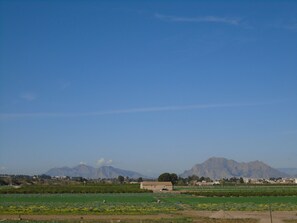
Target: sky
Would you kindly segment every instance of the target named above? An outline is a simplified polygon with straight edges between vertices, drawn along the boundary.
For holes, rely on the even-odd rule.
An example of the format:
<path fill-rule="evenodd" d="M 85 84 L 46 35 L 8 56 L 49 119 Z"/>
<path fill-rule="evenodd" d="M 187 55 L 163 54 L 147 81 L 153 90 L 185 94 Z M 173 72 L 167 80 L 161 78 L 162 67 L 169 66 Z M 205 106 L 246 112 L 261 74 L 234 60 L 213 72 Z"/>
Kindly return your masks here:
<path fill-rule="evenodd" d="M 54 167 L 73 166 L 83 163 L 96 167 L 107 165 L 139 172 L 148 176 L 156 176 L 163 172 L 174 172 L 179 174 L 196 164 L 201 163 L 211 157 L 223 157 L 241 162 L 260 160 L 274 167 L 297 167 L 297 1 L 290 0 L 228 1 L 114 1 L 76 0 L 72 1 L 28 0 L 24 1 L 0 0 L 0 173 L 19 174 L 41 174 Z"/>

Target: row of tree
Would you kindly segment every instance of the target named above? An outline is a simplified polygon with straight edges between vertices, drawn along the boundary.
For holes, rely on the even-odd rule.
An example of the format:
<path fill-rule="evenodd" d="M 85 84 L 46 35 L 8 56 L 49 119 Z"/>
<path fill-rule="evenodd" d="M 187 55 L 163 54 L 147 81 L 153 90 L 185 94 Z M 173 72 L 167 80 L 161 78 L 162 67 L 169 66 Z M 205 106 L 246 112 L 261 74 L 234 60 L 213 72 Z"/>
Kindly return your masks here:
<path fill-rule="evenodd" d="M 49 185 L 53 184 L 54 185 L 83 184 L 89 184 L 87 185 L 94 184 L 102 184 L 106 183 L 119 184 L 134 182 L 142 182 L 143 180 L 141 177 L 136 179 L 131 178 L 122 176 L 118 176 L 117 178 L 109 179 L 87 179 L 83 177 L 67 177 L 69 176 L 61 177 L 53 177 L 46 175 L 37 175 L 33 176 L 25 175 L 0 175 L 0 186 L 12 185 L 16 186 L 21 185 Z"/>
<path fill-rule="evenodd" d="M 105 182 L 114 183 L 120 183 L 120 184 L 133 182 L 137 182 L 139 183 L 143 181 L 142 177 L 135 179 L 122 176 L 118 176 L 117 178 L 111 179 L 86 179 L 82 177 L 67 177 L 59 179 L 53 178 L 49 176 L 45 175 L 34 176 L 20 175 L 2 175 L 0 178 L 0 185 L 25 185 L 48 184 L 58 184 L 56 183 L 64 184 L 87 183 L 85 184 L 102 183 L 107 183 Z M 170 181 L 174 185 L 179 185 L 181 186 L 194 184 L 197 182 L 213 182 L 209 177 L 201 177 L 194 175 L 184 178 L 179 176 L 175 173 L 171 173 L 165 172 L 160 175 L 157 180 L 160 181 Z M 222 179 L 220 184 L 237 183 L 235 184 L 244 183 L 243 178 L 237 178 L 233 177 L 228 179 Z"/>
<path fill-rule="evenodd" d="M 178 177 L 176 173 L 169 173 L 165 172 L 167 173 L 162 173 L 158 178 L 158 180 L 159 182 L 164 181 L 168 181 L 172 182 L 173 185 L 188 185 L 194 182 L 212 182 L 212 180 L 208 177 L 199 177 L 195 175 L 190 176 L 185 178 L 181 177 Z"/>
<path fill-rule="evenodd" d="M 195 175 L 189 176 L 185 178 L 181 177 L 178 177 L 177 174 L 173 173 L 169 173 L 165 172 L 167 173 L 163 173 L 158 177 L 158 181 L 168 181 L 172 182 L 173 185 L 181 185 L 181 186 L 185 185 L 189 185 L 194 184 L 197 182 L 213 182 L 213 180 L 211 178 L 202 176 L 202 177 L 197 176 Z M 230 178 L 225 178 L 220 181 L 220 183 L 224 184 L 225 183 L 230 183 L 243 184 L 244 182 L 244 181 L 242 177 L 239 178 L 234 177 Z"/>

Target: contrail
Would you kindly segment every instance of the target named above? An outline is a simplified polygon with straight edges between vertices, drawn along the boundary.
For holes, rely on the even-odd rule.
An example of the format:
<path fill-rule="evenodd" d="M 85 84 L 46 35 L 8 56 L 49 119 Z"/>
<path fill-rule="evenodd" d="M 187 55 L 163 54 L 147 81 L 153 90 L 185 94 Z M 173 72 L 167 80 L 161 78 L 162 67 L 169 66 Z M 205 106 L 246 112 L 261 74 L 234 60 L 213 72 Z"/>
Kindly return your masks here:
<path fill-rule="evenodd" d="M 268 102 L 266 103 L 243 103 L 209 104 L 188 105 L 180 106 L 174 106 L 152 107 L 137 108 L 125 109 L 112 110 L 92 112 L 72 113 L 50 113 L 46 112 L 36 113 L 0 113 L 0 120 L 20 118 L 35 118 L 42 117 L 40 118 L 51 117 L 77 117 L 98 116 L 118 114 L 143 113 L 160 112 L 172 111 L 193 110 L 197 110 L 215 108 L 222 108 L 243 107 L 247 107 L 263 105 L 271 104 L 275 104 L 277 102 Z"/>

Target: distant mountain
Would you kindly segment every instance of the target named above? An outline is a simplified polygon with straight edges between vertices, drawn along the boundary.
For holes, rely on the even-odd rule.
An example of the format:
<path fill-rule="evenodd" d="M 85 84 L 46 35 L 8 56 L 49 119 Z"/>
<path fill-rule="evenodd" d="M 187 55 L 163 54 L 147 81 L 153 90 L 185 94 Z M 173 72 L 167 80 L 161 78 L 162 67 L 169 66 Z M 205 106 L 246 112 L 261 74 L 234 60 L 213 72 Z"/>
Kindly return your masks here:
<path fill-rule="evenodd" d="M 104 166 L 97 168 L 92 167 L 87 165 L 82 164 L 72 168 L 67 167 L 57 168 L 55 168 L 51 169 L 45 173 L 46 175 L 53 176 L 61 176 L 78 177 L 82 177 L 92 179 L 99 179 L 97 178 L 105 179 L 116 178 L 121 175 L 122 176 L 132 178 L 147 177 L 139 173 L 135 172 L 112 167 L 113 166 Z"/>
<path fill-rule="evenodd" d="M 286 177 L 289 175 L 280 171 L 275 169 L 260 161 L 256 161 L 245 163 L 241 163 L 231 160 L 224 158 L 218 158 L 214 157 L 207 160 L 201 164 L 197 164 L 190 169 L 186 171 L 180 176 L 185 177 L 193 175 L 208 177 L 212 179 L 218 179 L 235 177 L 258 178 L 264 178 L 266 179 L 272 177 Z"/>
<path fill-rule="evenodd" d="M 297 177 L 297 168 L 278 168 L 278 170 L 291 176 L 296 177 Z"/>

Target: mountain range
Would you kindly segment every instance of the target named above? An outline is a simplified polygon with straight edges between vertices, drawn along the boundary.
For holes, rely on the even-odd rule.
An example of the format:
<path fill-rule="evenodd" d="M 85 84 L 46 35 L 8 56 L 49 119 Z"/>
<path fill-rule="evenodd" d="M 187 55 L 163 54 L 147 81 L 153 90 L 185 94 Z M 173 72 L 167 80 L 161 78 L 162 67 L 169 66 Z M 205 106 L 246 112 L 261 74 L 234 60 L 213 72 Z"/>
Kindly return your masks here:
<path fill-rule="evenodd" d="M 53 168 L 46 172 L 45 174 L 51 176 L 61 176 L 78 177 L 82 177 L 90 179 L 99 179 L 97 178 L 106 179 L 116 178 L 121 175 L 125 177 L 134 178 L 145 177 L 145 176 L 139 173 L 132 171 L 125 170 L 117 168 L 110 166 L 102 166 L 98 168 L 94 168 L 94 167 L 83 164 L 81 164 L 77 166 L 72 168 L 67 167 L 57 168 Z"/>
<path fill-rule="evenodd" d="M 213 157 L 202 163 L 194 165 L 190 170 L 187 170 L 180 176 L 185 177 L 193 175 L 208 177 L 212 179 L 218 179 L 235 177 L 256 178 L 263 178 L 267 179 L 273 177 L 289 177 L 289 175 L 271 167 L 264 163 L 260 161 L 255 161 L 244 163 L 246 162 L 237 162 L 233 160 L 222 158 Z"/>
<path fill-rule="evenodd" d="M 297 177 L 297 168 L 278 168 L 278 170 L 291 176 L 296 177 Z"/>
<path fill-rule="evenodd" d="M 244 162 L 239 162 L 232 160 L 224 158 L 213 157 L 200 164 L 196 164 L 189 170 L 184 171 L 180 176 L 182 177 L 186 177 L 194 175 L 208 177 L 212 179 L 218 179 L 235 177 L 254 178 L 264 178 L 266 179 L 274 177 L 294 177 L 297 169 L 281 169 L 282 171 L 275 169 L 264 163 L 260 161 Z M 82 177 L 90 179 L 99 179 L 97 178 L 105 179 L 116 178 L 121 175 L 122 176 L 136 179 L 140 177 L 145 178 L 151 178 L 139 173 L 132 171 L 125 170 L 117 168 L 110 166 L 104 166 L 96 168 L 83 164 L 78 165 L 78 166 L 71 168 L 68 167 L 56 168 L 51 169 L 44 174 L 51 176 L 61 176 L 78 177 Z"/>

